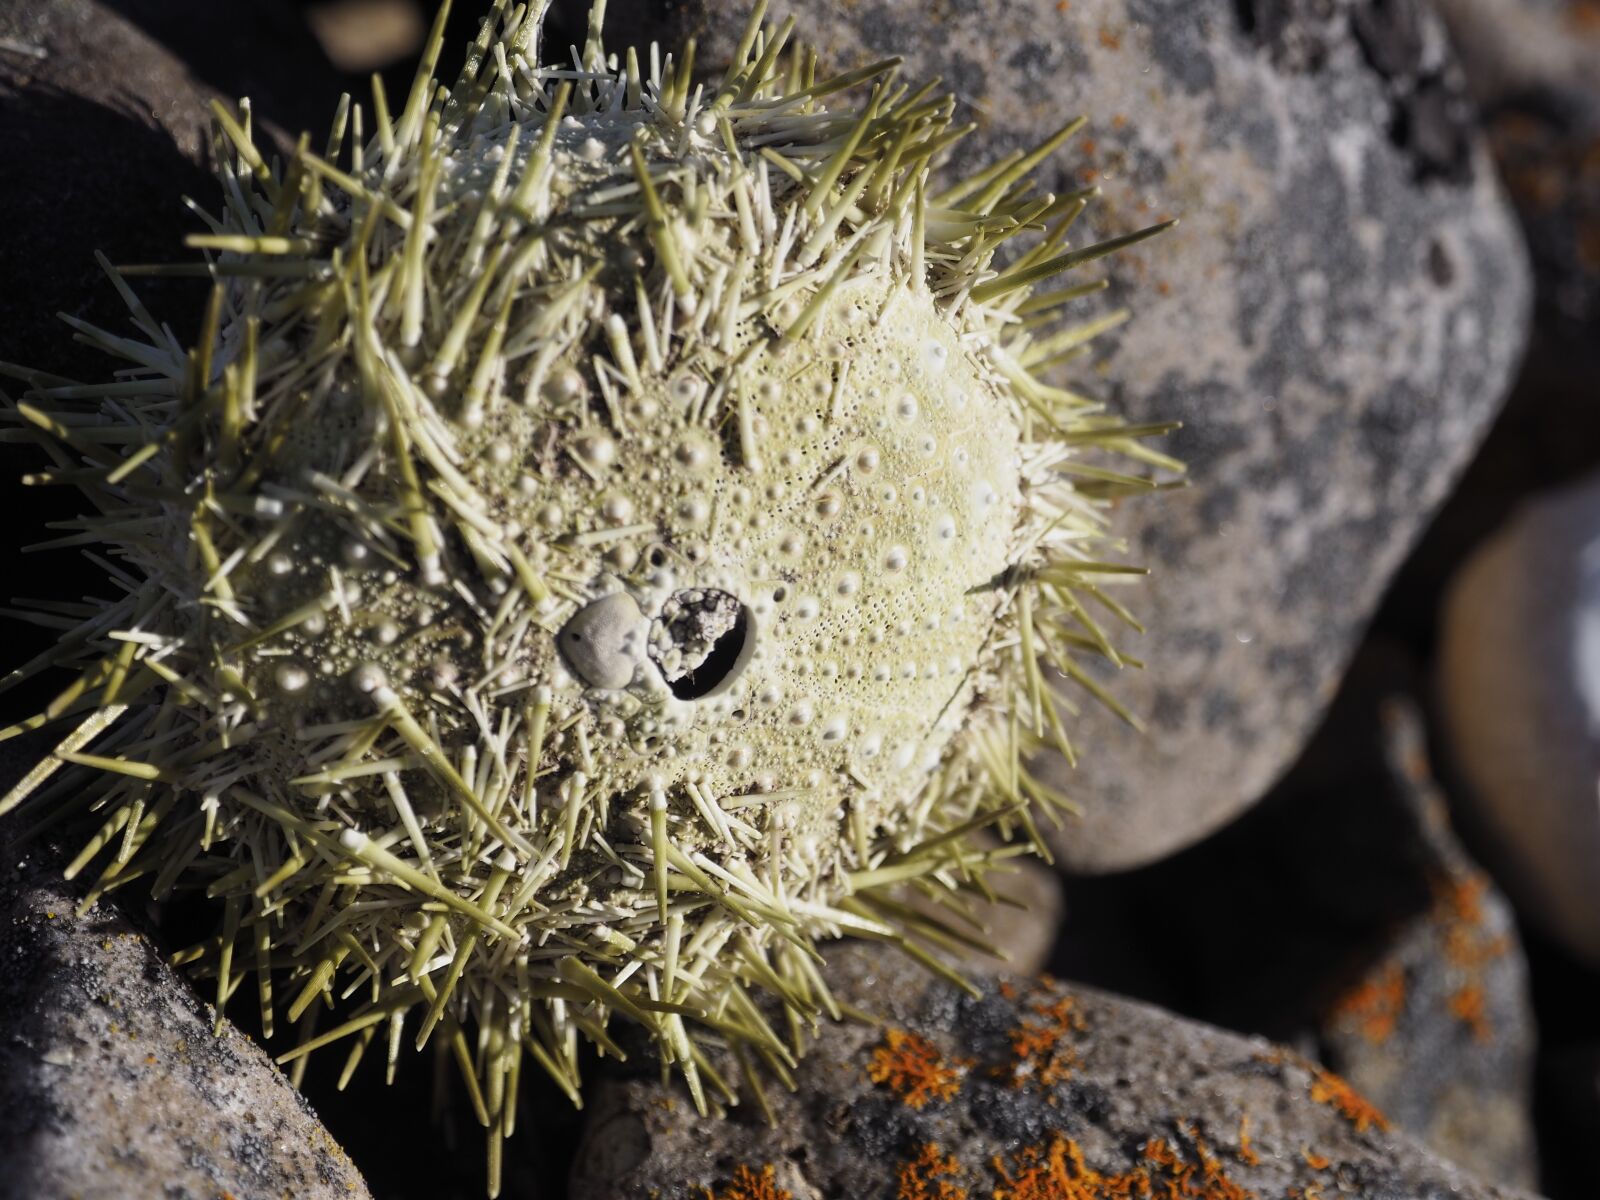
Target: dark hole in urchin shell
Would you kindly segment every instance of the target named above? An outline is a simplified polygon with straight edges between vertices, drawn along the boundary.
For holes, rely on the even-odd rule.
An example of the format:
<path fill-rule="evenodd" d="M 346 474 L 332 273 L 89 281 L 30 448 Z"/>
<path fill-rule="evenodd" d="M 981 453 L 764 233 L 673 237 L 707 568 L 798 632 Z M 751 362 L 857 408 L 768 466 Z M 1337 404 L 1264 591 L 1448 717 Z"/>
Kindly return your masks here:
<path fill-rule="evenodd" d="M 674 695 L 681 700 L 697 700 L 716 695 L 730 687 L 747 664 L 754 646 L 754 620 L 749 608 L 731 594 L 717 589 L 683 589 L 670 596 L 652 624 L 647 653 Z"/>

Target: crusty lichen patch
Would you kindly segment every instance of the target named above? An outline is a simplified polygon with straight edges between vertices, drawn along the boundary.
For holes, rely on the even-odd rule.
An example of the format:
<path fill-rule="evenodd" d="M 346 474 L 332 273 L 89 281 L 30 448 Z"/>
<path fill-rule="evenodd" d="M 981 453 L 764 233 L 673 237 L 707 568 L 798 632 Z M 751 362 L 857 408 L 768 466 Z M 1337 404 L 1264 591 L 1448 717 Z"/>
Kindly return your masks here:
<path fill-rule="evenodd" d="M 1035 1086 L 1046 1090 L 1068 1078 L 1078 1061 L 1074 1041 L 1089 1028 L 1070 994 L 1046 995 L 1029 1000 L 1026 1006 L 1028 1011 L 1007 1034 L 1012 1054 L 1009 1075 L 1013 1087 Z"/>
<path fill-rule="evenodd" d="M 704 1200 L 793 1200 L 792 1193 L 777 1185 L 773 1165 L 765 1164 L 756 1170 L 741 1163 L 735 1168 L 731 1178 L 724 1188 L 716 1191 L 704 1189 Z"/>
<path fill-rule="evenodd" d="M 945 1057 L 936 1046 L 920 1035 L 900 1029 L 892 1028 L 885 1031 L 882 1043 L 874 1049 L 866 1069 L 868 1077 L 875 1083 L 883 1085 L 908 1106 L 919 1110 L 933 1100 L 949 1101 L 958 1091 L 972 1060 Z"/>

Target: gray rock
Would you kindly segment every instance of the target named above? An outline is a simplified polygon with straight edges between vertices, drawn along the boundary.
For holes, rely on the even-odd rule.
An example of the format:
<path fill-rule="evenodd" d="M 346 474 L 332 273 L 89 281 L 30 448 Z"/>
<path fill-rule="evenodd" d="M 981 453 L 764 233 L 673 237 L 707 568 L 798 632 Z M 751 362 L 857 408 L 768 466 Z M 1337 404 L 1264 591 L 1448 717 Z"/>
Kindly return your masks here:
<path fill-rule="evenodd" d="M 1439 0 L 1438 6 L 1459 50 L 1470 89 L 1484 110 L 1489 141 L 1524 227 L 1534 263 L 1543 323 L 1564 345 L 1551 349 L 1594 351 L 1593 333 L 1600 321 L 1600 126 L 1600 11 L 1588 0 Z"/>
<path fill-rule="evenodd" d="M 1481 103 L 1490 106 L 1513 96 L 1551 88 L 1595 93 L 1600 62 L 1600 19 L 1591 0 L 1435 0 L 1435 7 L 1447 25 L 1466 74 L 1470 90 Z"/>
<path fill-rule="evenodd" d="M 1526 958 L 1507 899 L 1469 858 L 1446 819 L 1441 790 L 1429 776 L 1415 695 L 1420 685 L 1409 656 L 1378 640 L 1359 652 L 1323 725 L 1285 779 L 1248 815 L 1204 843 L 1137 872 L 1066 880 L 1068 920 L 1050 967 L 1062 975 L 1180 1010 L 1184 1015 L 1299 1045 L 1351 1080 L 1403 1129 L 1443 1156 L 1496 1182 L 1527 1187 L 1537 1176 L 1531 1085 L 1537 1040 Z"/>
<path fill-rule="evenodd" d="M 1475 1200 L 1521 1195 L 1477 1180 L 1388 1128 L 1387 1119 L 1339 1079 L 1270 1042 L 1234 1036 L 1102 993 L 1048 983 L 990 980 L 973 999 L 899 960 L 854 949 L 835 956 L 829 976 L 839 998 L 867 1010 L 883 1022 L 829 1026 L 799 1068 L 795 1093 L 768 1089 L 774 1119 L 699 1120 L 681 1090 L 642 1076 L 602 1087 L 575 1166 L 571 1200 L 682 1200 L 687 1197 L 889 1197 L 1146 1195 L 1134 1186 L 1188 1180 L 1180 1194 L 1218 1198 L 1318 1195 Z M 756 1190 L 768 1170 L 774 1191 Z"/>
<path fill-rule="evenodd" d="M 1453 760 L 1465 784 L 1461 797 L 1504 885 L 1530 919 L 1588 964 L 1600 964 L 1600 809 L 1594 801 L 1600 773 L 1600 475 L 1532 500 L 1465 564 L 1451 585 L 1442 613 L 1437 693 Z"/>
<path fill-rule="evenodd" d="M 42 851 L 6 851 L 0 877 L 0 1200 L 116 1200 L 158 1196 L 173 1200 L 215 1200 L 219 1197 L 359 1200 L 370 1195 L 361 1177 L 303 1099 L 257 1045 L 227 1024 L 214 1033 L 215 1014 L 164 963 L 149 943 L 107 904 L 75 916 L 80 897 L 60 881 L 60 864 Z"/>
<path fill-rule="evenodd" d="M 1119 233 L 1167 215 L 1182 215 L 1179 229 L 1108 266 L 1137 314 L 1076 377 L 1135 421 L 1180 417 L 1187 427 L 1165 447 L 1191 464 L 1192 489 L 1122 506 L 1114 518 L 1134 557 L 1158 569 L 1153 582 L 1129 599 L 1151 630 L 1128 648 L 1151 666 L 1114 679 L 1117 692 L 1151 726 L 1146 738 L 1095 712 L 1077 723 L 1083 767 L 1049 772 L 1088 812 L 1058 843 L 1066 865 L 1102 871 L 1151 861 L 1193 842 L 1252 804 L 1303 745 L 1387 580 L 1493 417 L 1524 339 L 1529 291 L 1522 249 L 1475 134 L 1437 23 L 1415 4 L 1347 0 L 1285 5 L 1196 0 L 945 0 L 932 4 L 828 0 L 772 6 L 779 18 L 792 8 L 825 62 L 841 67 L 898 52 L 908 79 L 940 75 L 981 126 L 959 149 L 967 165 L 1037 142 L 1078 111 L 1092 115 L 1091 129 L 1044 168 L 1042 185 L 1057 191 L 1100 183 L 1088 233 Z M 616 38 L 700 36 L 700 63 L 725 59 L 743 21 L 744 0 L 612 0 L 610 24 Z"/>
<path fill-rule="evenodd" d="M 55 316 L 61 310 L 92 321 L 126 322 L 125 311 L 93 261 L 96 248 L 118 263 L 175 261 L 184 257 L 183 236 L 201 225 L 182 203 L 185 194 L 210 207 L 218 189 L 204 166 L 209 153 L 210 100 L 250 97 L 265 140 L 284 145 L 303 128 L 325 135 L 341 83 L 289 0 L 264 0 L 221 6 L 201 0 L 80 0 L 0 0 L 0 149 L 10 178 L 26 185 L 0 188 L 0 222 L 8 232 L 0 250 L 0 358 L 68 374 L 90 357 Z M 144 281 L 140 290 L 185 338 L 205 293 L 203 286 Z"/>
<path fill-rule="evenodd" d="M 1421 718 L 1414 706 L 1394 699 L 1384 709 L 1392 793 L 1414 822 L 1413 870 L 1431 893 L 1429 906 L 1393 924 L 1358 977 L 1348 981 L 1325 1010 L 1317 1031 L 1322 1059 L 1410 1133 L 1440 1154 L 1494 1181 L 1530 1188 L 1538 1182 L 1538 1158 L 1534 1142 L 1532 1088 L 1536 1037 L 1526 962 L 1510 903 L 1464 851 L 1450 829 L 1444 797 L 1430 773 Z"/>

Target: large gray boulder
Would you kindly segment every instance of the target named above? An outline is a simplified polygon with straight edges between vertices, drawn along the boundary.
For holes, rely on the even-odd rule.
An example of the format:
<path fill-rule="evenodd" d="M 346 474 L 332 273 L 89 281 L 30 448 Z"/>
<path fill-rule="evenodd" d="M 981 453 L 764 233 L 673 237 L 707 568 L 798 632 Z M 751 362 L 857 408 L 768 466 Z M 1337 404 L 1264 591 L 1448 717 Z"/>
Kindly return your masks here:
<path fill-rule="evenodd" d="M 1107 267 L 1137 316 L 1076 371 L 1081 385 L 1136 421 L 1180 418 L 1186 425 L 1165 447 L 1190 463 L 1191 489 L 1122 505 L 1114 519 L 1134 558 L 1156 568 L 1152 583 L 1127 597 L 1151 631 L 1128 648 L 1151 666 L 1113 679 L 1117 694 L 1150 725 L 1147 738 L 1094 711 L 1076 725 L 1084 764 L 1044 768 L 1087 812 L 1058 842 L 1065 865 L 1090 872 L 1147 863 L 1203 837 L 1252 803 L 1301 749 L 1387 581 L 1494 417 L 1523 344 L 1530 291 L 1522 247 L 1487 163 L 1440 27 L 1414 0 L 1274 4 L 1245 0 L 944 0 L 932 5 L 888 0 L 775 1 L 776 17 L 793 12 L 824 62 L 841 67 L 900 53 L 908 79 L 942 76 L 980 127 L 959 149 L 967 165 L 1040 141 L 1077 112 L 1091 115 L 1090 129 L 1043 167 L 1041 185 L 1060 192 L 1094 182 L 1104 188 L 1083 235 L 1118 233 L 1176 214 L 1181 227 Z M 725 61 L 744 21 L 746 0 L 611 0 L 614 39 L 699 37 L 699 63 Z"/>
<path fill-rule="evenodd" d="M 1348 1195 L 1395 1200 L 1508 1200 L 1522 1194 L 1480 1181 L 1392 1130 L 1386 1117 L 1341 1080 L 1285 1049 L 1183 1020 L 1151 1007 L 1084 989 L 1012 979 L 986 981 L 975 999 L 892 956 L 854 950 L 835 955 L 829 978 L 838 998 L 870 1014 L 871 1020 L 827 1027 L 799 1067 L 795 1093 L 770 1085 L 771 1125 L 741 1108 L 725 1121 L 701 1121 L 679 1085 L 664 1086 L 650 1068 L 601 1086 L 575 1167 L 570 1200 L 722 1200 L 914 1197 L 921 1200 L 990 1195 L 1021 1200 L 1082 1196 L 1298 1197 Z"/>
<path fill-rule="evenodd" d="M 129 1200 L 136 1197 L 205 1200 L 226 1196 L 256 1200 L 362 1200 L 370 1195 L 360 1175 L 300 1094 L 257 1045 L 226 1022 L 217 1033 L 215 1011 L 169 968 L 147 939 L 106 902 L 79 917 L 80 894 L 61 880 L 61 861 L 41 846 L 18 849 L 9 844 L 16 823 L 0 828 L 0 1200 Z M 29 760 L 8 744 L 0 748 L 0 792 L 9 787 Z"/>

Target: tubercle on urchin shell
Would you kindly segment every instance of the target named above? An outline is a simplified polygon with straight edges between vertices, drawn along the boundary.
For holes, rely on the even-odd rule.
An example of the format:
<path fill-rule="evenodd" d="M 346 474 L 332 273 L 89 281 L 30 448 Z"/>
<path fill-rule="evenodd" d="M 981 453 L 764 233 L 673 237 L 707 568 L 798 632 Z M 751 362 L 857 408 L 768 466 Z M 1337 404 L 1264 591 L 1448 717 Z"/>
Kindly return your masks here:
<path fill-rule="evenodd" d="M 1033 196 L 1026 176 L 1078 128 L 930 195 L 930 168 L 957 137 L 953 101 L 895 82 L 893 61 L 830 77 L 757 7 L 730 68 L 714 88 L 695 84 L 692 59 L 606 55 L 595 5 L 587 43 L 564 69 L 537 66 L 543 8 L 496 2 L 452 89 L 435 85 L 443 12 L 403 110 L 342 103 L 324 153 L 302 142 L 281 171 L 253 145 L 249 108 L 215 110 L 224 211 L 191 244 L 209 254 L 196 268 L 111 269 L 143 341 L 73 323 L 84 339 L 131 364 L 113 384 L 82 384 L 0 366 L 29 386 L 4 436 L 38 443 L 54 462 L 31 482 L 79 486 L 99 510 L 56 545 L 107 544 L 120 598 L 89 614 L 45 612 L 61 646 L 0 680 L 0 690 L 53 665 L 81 671 L 52 706 L 0 736 L 76 720 L 56 750 L 0 801 L 0 814 L 25 805 L 39 827 L 92 814 L 102 821 L 69 872 L 101 863 L 88 902 L 141 878 L 159 895 L 198 885 L 222 903 L 219 934 L 177 957 L 215 979 L 219 1014 L 251 973 L 268 1036 L 281 1009 L 297 1024 L 296 1073 L 318 1048 L 349 1040 L 346 1079 L 384 1026 L 391 1075 L 410 1012 L 423 1010 L 416 1042 L 446 1038 L 498 1159 L 525 1056 L 577 1099 L 579 1038 L 617 1053 L 605 1026 L 614 1011 L 643 1024 L 703 1111 L 736 1099 L 705 1047 L 726 1045 L 761 1104 L 760 1069 L 784 1079 L 819 1016 L 837 1011 L 816 968 L 815 940 L 847 933 L 889 939 L 943 972 L 927 948 L 971 941 L 963 894 L 988 895 L 985 873 L 1017 849 L 979 847 L 972 834 L 1019 829 L 1043 853 L 1032 813 L 1066 806 L 1021 765 L 1044 742 L 1073 754 L 1041 661 L 1117 707 L 1077 655 L 1128 665 L 1091 609 L 1138 627 L 1102 584 L 1136 569 L 1105 561 L 1104 501 L 1155 484 L 1104 459 L 1178 469 L 1142 442 L 1170 427 L 1131 427 L 1042 377 L 1126 314 L 1058 327 L 1058 310 L 1101 282 L 1040 293 L 1036 285 L 1158 232 L 1165 224 L 1076 249 L 1066 239 L 1090 195 Z M 851 357 L 825 338 L 889 325 L 926 337 L 929 376 L 964 373 L 1001 402 L 1016 439 L 1016 518 L 970 611 L 972 662 L 895 665 L 951 677 L 931 756 L 727 791 L 626 746 L 617 769 L 595 743 L 628 723 L 628 680 L 649 676 L 666 740 L 685 710 L 667 691 L 788 585 L 762 578 L 763 597 L 651 583 L 646 557 L 657 551 L 714 574 L 716 553 L 683 531 L 758 522 L 752 487 L 796 473 L 767 425 L 761 387 L 815 387 L 821 412 L 844 405 Z M 661 479 L 691 479 L 713 459 L 732 489 L 673 499 L 674 536 L 639 518 L 639 494 L 608 488 L 619 453 L 655 425 L 680 431 Z M 186 353 L 123 281 L 141 270 L 202 274 L 216 281 L 197 347 Z M 647 651 L 641 614 L 598 614 L 617 644 L 577 665 L 542 647 L 596 603 L 599 596 L 661 599 Z M 877 449 L 849 447 L 822 461 L 807 495 L 820 509 L 878 469 Z M 947 922 L 908 908 L 901 888 L 915 886 L 952 913 Z M 890 807 L 882 791 L 914 764 L 929 777 Z M 888 546 L 883 571 L 917 571 L 915 548 Z M 831 113 L 819 101 L 868 87 L 861 106 Z M 580 528 L 557 500 L 594 498 Z M 785 1041 L 756 1000 L 763 993 L 782 1008 Z M 801 701 L 786 714 L 796 727 L 825 724 Z M 732 712 L 707 688 L 701 712 Z"/>

